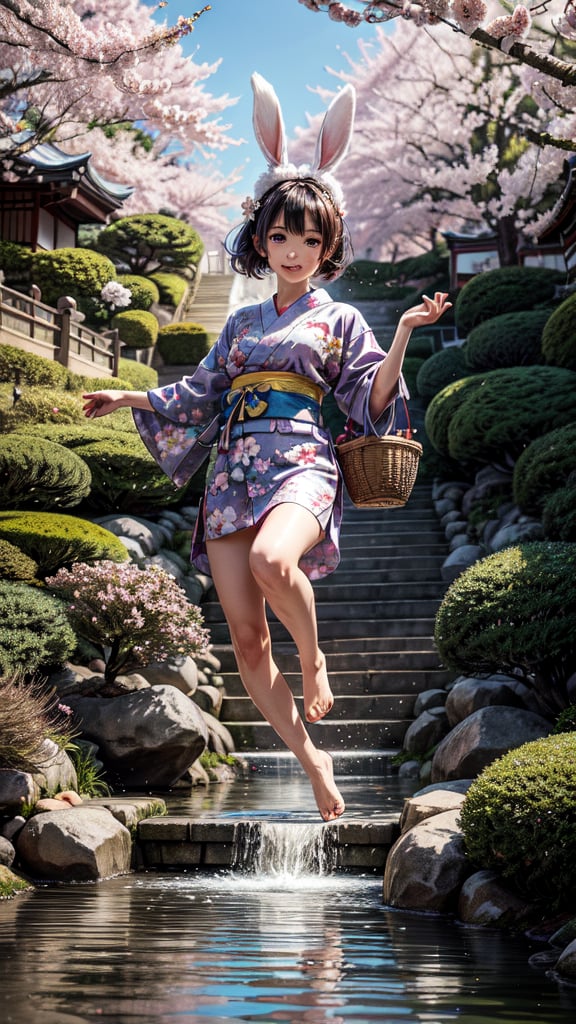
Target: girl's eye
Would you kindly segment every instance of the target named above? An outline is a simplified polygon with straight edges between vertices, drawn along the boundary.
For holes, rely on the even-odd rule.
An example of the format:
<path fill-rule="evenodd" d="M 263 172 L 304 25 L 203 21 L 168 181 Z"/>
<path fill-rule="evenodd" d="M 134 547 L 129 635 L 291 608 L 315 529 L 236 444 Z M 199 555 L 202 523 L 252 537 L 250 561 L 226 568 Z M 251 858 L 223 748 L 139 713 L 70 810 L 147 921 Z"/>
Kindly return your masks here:
<path fill-rule="evenodd" d="M 320 244 L 320 240 L 315 238 L 311 238 L 306 240 L 306 245 L 310 247 L 318 247 Z"/>
<path fill-rule="evenodd" d="M 276 243 L 285 241 L 285 237 L 283 234 L 279 233 L 274 233 L 270 235 L 270 241 Z"/>

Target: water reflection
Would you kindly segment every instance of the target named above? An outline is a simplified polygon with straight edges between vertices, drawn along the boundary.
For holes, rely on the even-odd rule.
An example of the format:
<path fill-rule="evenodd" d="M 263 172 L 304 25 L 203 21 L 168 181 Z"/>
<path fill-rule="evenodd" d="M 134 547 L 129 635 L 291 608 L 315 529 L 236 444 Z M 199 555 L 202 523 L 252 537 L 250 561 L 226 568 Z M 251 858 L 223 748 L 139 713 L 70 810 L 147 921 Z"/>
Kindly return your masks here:
<path fill-rule="evenodd" d="M 346 875 L 285 877 L 273 874 L 245 875 L 231 873 L 215 875 L 135 875 L 92 885 L 49 887 L 0 907 L 0 1019 L 7 1024 L 90 1024 L 105 1020 L 115 1024 L 188 1024 L 239 1021 L 333 1024 L 404 1022 L 479 1024 L 500 1021 L 510 1024 L 558 1024 L 574 1020 L 576 996 L 529 969 L 527 959 L 538 946 L 494 932 L 464 928 L 443 919 L 394 912 L 382 906 L 380 882 Z"/>

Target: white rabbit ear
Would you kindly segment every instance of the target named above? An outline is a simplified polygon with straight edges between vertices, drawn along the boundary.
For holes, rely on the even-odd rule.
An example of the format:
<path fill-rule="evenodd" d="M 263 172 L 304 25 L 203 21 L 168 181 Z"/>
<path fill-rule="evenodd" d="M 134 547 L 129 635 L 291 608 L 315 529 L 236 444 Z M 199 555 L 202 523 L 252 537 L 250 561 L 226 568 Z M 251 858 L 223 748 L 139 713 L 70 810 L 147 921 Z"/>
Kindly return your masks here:
<path fill-rule="evenodd" d="M 273 88 L 259 73 L 254 73 L 251 77 L 251 82 L 254 95 L 253 124 L 256 139 L 260 148 L 270 166 L 279 166 L 287 163 L 287 146 L 284 126 L 280 104 Z"/>
<path fill-rule="evenodd" d="M 332 171 L 344 157 L 348 148 L 352 134 L 354 120 L 356 96 L 354 88 L 351 84 L 347 84 L 333 99 L 324 117 L 317 142 L 314 160 L 312 167 L 314 171 Z"/>

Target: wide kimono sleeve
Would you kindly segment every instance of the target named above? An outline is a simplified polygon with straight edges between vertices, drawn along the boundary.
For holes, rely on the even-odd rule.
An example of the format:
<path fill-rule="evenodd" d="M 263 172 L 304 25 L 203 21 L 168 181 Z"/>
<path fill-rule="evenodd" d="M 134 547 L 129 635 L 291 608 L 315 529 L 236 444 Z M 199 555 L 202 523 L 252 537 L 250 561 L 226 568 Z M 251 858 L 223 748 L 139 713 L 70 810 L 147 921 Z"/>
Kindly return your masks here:
<path fill-rule="evenodd" d="M 378 343 L 371 329 L 358 311 L 350 306 L 344 306 L 341 319 L 341 323 L 337 325 L 335 333 L 341 332 L 342 342 L 342 357 L 339 377 L 333 385 L 334 398 L 342 412 L 354 422 L 363 433 L 381 435 L 389 429 L 394 410 L 395 400 L 401 396 L 408 399 L 409 395 L 403 376 L 399 378 L 397 389 L 386 409 L 374 420 L 370 417 L 369 402 L 373 383 L 377 372 L 386 355 Z"/>
<path fill-rule="evenodd" d="M 228 321 L 219 339 L 193 373 L 172 384 L 148 391 L 148 397 L 153 410 L 133 410 L 134 422 L 146 446 L 166 475 L 178 486 L 183 486 L 195 473 L 207 457 L 218 434 L 222 395 L 230 387 L 230 380 L 225 370 L 226 357 L 232 321 Z"/>

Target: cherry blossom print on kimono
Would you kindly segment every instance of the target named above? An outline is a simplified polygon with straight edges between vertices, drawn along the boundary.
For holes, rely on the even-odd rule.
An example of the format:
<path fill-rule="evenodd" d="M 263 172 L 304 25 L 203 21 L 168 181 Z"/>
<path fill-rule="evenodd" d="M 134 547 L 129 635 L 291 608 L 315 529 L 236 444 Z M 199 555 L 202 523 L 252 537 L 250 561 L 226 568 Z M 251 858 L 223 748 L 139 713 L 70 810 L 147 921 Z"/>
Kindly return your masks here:
<path fill-rule="evenodd" d="M 326 394 L 331 390 L 340 409 L 365 431 L 380 434 L 386 430 L 387 415 L 372 423 L 368 409 L 372 381 L 385 355 L 361 314 L 353 306 L 333 301 L 323 288 L 308 292 L 278 316 L 272 296 L 261 304 L 238 309 L 228 319 L 218 340 L 193 373 L 178 382 L 147 392 L 154 410 L 133 410 L 134 419 L 144 443 L 166 474 L 179 486 L 183 486 L 199 468 L 226 424 L 227 397 L 233 380 L 244 373 L 294 373 L 308 378 Z M 302 558 L 300 566 L 310 579 L 317 579 L 333 571 L 339 562 L 338 539 L 342 513 L 342 484 L 331 437 L 323 427 L 318 403 L 304 396 L 269 392 L 270 399 L 259 416 L 234 423 L 210 468 L 193 542 L 192 561 L 202 572 L 210 573 L 204 542 L 256 524 L 279 502 L 295 502 L 313 511 L 324 531 L 324 538 Z M 408 396 L 402 379 L 399 392 Z"/>

